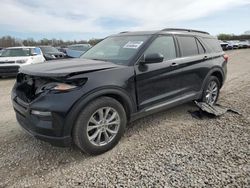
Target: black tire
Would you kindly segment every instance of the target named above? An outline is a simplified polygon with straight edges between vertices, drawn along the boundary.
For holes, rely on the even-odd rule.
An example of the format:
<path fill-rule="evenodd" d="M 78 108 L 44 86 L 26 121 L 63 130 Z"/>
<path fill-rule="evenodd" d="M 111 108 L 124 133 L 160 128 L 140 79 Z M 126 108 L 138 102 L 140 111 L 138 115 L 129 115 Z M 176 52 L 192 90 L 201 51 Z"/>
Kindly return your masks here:
<path fill-rule="evenodd" d="M 207 102 L 206 96 L 206 92 L 210 83 L 213 82 L 215 82 L 216 83 L 218 88 L 218 92 L 216 98 L 212 104 L 215 104 L 217 101 L 219 96 L 221 85 L 220 81 L 219 80 L 216 76 L 210 76 L 207 81 L 203 90 L 201 101 L 203 102 Z"/>
<path fill-rule="evenodd" d="M 123 135 L 126 127 L 127 121 L 126 113 L 123 107 L 118 101 L 113 98 L 109 97 L 101 97 L 94 100 L 87 105 L 80 113 L 76 121 L 73 131 L 73 140 L 74 142 L 82 151 L 91 155 L 96 155 L 101 154 L 113 148 L 119 141 Z M 105 107 L 110 107 L 116 110 L 116 111 L 119 115 L 120 121 L 120 125 L 118 131 L 115 136 L 114 136 L 110 142 L 103 146 L 98 146 L 91 143 L 88 136 L 87 127 L 90 119 L 95 112 L 99 109 L 100 109 Z"/>

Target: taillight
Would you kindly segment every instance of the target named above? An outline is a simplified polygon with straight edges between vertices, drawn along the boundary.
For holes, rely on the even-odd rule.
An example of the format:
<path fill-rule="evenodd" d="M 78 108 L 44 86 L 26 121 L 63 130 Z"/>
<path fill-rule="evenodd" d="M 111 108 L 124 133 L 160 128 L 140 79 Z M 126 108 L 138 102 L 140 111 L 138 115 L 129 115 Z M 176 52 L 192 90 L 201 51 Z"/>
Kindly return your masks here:
<path fill-rule="evenodd" d="M 228 62 L 228 60 L 229 56 L 226 54 L 224 54 L 223 57 L 226 62 Z"/>

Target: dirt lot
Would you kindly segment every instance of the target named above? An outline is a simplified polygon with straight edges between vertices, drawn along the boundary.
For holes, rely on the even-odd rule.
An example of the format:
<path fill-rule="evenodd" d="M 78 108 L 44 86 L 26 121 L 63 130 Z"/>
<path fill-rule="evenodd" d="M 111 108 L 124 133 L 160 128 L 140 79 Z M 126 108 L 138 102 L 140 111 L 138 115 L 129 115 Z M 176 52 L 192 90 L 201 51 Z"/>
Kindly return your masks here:
<path fill-rule="evenodd" d="M 191 117 L 187 111 L 195 107 L 190 103 L 141 119 L 129 125 L 125 135 L 119 144 L 111 151 L 97 157 L 87 156 L 74 147 L 68 148 L 59 148 L 35 139 L 23 132 L 17 123 L 11 106 L 10 91 L 15 79 L 0 79 L 0 86 L 0 183 L 0 187 L 25 187 L 92 186 L 111 187 L 116 185 L 121 186 L 141 186 L 192 187 L 222 187 L 226 186 L 233 187 L 250 187 L 250 86 L 250 49 L 229 51 L 228 78 L 221 92 L 219 103 L 239 110 L 243 116 L 229 113 L 219 118 L 198 120 Z"/>

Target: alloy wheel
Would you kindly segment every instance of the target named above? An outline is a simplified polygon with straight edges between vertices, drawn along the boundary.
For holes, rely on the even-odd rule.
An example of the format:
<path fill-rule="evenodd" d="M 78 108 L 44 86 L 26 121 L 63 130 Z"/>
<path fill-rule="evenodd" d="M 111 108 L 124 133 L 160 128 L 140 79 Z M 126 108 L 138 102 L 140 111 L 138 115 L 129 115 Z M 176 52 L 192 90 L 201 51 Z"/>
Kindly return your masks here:
<path fill-rule="evenodd" d="M 210 104 L 214 104 L 215 103 L 218 96 L 219 89 L 218 85 L 215 81 L 211 81 L 208 85 L 205 95 L 206 103 Z"/>
<path fill-rule="evenodd" d="M 87 135 L 89 140 L 93 145 L 98 146 L 102 146 L 106 145 L 112 141 L 118 133 L 120 125 L 120 117 L 118 113 L 114 108 L 110 107 L 104 107 L 100 108 L 92 114 L 88 122 L 87 127 Z"/>

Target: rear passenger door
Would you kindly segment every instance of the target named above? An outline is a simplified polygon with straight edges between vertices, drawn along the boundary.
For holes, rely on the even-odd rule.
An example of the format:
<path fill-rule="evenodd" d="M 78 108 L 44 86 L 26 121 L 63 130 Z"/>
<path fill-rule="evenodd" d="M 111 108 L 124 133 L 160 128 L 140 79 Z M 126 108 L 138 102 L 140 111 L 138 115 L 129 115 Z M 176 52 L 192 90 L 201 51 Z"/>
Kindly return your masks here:
<path fill-rule="evenodd" d="M 176 37 L 178 42 L 180 53 L 181 58 L 179 58 L 177 62 L 180 68 L 181 72 L 180 71 L 181 77 L 181 84 L 180 82 L 182 88 L 185 88 L 185 92 L 190 93 L 198 93 L 201 89 L 201 88 L 203 81 L 204 75 L 207 71 L 206 62 L 208 58 L 205 49 L 201 43 L 195 36 L 187 35 L 188 36 L 183 35 L 179 35 L 177 36 Z"/>

